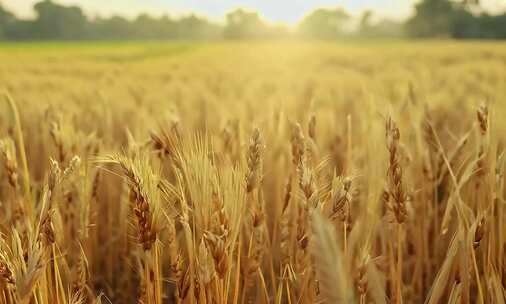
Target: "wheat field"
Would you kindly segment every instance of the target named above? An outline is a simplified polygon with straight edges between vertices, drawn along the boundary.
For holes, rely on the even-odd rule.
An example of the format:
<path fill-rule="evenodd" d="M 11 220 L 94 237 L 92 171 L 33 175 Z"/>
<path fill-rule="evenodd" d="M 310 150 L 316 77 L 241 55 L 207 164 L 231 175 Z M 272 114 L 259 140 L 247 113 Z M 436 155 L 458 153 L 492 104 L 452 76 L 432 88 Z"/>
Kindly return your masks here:
<path fill-rule="evenodd" d="M 343 303 L 505 303 L 506 278 L 505 165 L 506 121 L 506 44 L 497 42 L 455 42 L 443 41 L 296 42 L 64 43 L 5 44 L 0 46 L 0 303 Z"/>

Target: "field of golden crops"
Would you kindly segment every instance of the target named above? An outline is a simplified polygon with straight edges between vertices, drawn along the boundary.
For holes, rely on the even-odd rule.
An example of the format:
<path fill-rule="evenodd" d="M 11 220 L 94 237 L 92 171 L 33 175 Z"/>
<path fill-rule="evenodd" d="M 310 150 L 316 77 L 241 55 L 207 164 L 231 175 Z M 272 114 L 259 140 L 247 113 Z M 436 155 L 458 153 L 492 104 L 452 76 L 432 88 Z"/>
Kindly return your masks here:
<path fill-rule="evenodd" d="M 251 42 L 176 43 L 0 44 L 0 303 L 288 303 L 505 303 L 506 267 L 505 145 L 506 141 L 506 44 L 497 42 L 384 41 L 330 43 L 324 42 Z"/>

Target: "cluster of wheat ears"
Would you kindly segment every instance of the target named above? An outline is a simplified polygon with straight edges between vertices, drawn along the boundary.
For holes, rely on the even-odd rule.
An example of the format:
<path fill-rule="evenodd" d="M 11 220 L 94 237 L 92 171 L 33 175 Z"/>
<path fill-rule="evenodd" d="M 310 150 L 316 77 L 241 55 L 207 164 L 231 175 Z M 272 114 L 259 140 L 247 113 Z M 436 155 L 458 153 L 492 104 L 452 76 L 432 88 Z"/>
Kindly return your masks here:
<path fill-rule="evenodd" d="M 261 106 L 249 101 L 218 110 L 198 100 L 212 95 L 227 97 L 216 76 L 207 75 L 205 94 L 187 104 L 175 102 L 180 108 L 165 119 L 159 119 L 148 128 L 131 128 L 147 124 L 156 107 L 150 109 L 142 94 L 132 93 L 134 110 L 116 113 L 113 105 L 94 112 L 95 105 L 75 107 L 71 112 L 49 106 L 44 108 L 34 102 L 21 110 L 23 91 L 13 85 L 14 93 L 1 95 L 0 136 L 0 303 L 46 304 L 95 303 L 287 303 L 505 303 L 506 274 L 505 255 L 506 233 L 504 138 L 501 132 L 501 104 L 486 104 L 456 108 L 424 105 L 412 89 L 406 101 L 389 106 L 363 107 L 347 103 L 305 107 L 312 90 L 300 90 L 300 105 Z M 257 98 L 262 98 L 262 92 L 290 92 L 289 87 L 250 83 L 258 90 Z M 355 99 L 352 86 L 342 99 Z"/>
<path fill-rule="evenodd" d="M 0 249 L 1 303 L 76 303 L 110 301 L 117 303 L 324 303 L 396 303 L 425 301 L 429 303 L 504 303 L 504 169 L 502 154 L 497 155 L 498 145 L 490 135 L 488 108 L 478 108 L 475 126 L 449 152 L 442 146 L 436 123 L 427 113 L 423 118 L 418 141 L 423 161 L 415 165 L 404 143 L 403 133 L 393 118 L 385 118 L 385 158 L 379 157 L 376 161 L 385 163 L 384 179 L 369 181 L 348 164 L 351 160 L 350 149 L 327 151 L 318 143 L 318 119 L 313 114 L 305 127 L 296 122 L 287 122 L 284 141 L 289 149 L 273 151 L 265 143 L 261 127 L 254 128 L 244 144 L 240 144 L 239 123 L 228 123 L 220 135 L 221 147 L 214 147 L 205 135 L 185 135 L 177 120 L 170 121 L 145 136 L 148 140 L 136 141 L 132 138 L 126 151 L 101 154 L 97 142 L 82 140 L 82 147 L 68 146 L 65 127 L 55 123 L 49 131 L 56 151 L 41 182 L 32 181 L 25 153 L 26 143 L 15 102 L 8 96 L 14 124 L 0 144 L 3 165 L 1 194 L 2 226 Z M 266 185 L 266 177 L 285 152 L 291 155 L 287 167 L 275 174 L 285 179 Z M 464 160 L 463 151 L 474 131 L 478 148 Z M 100 221 L 115 221 L 105 232 Z M 408 168 L 418 173 L 406 174 Z"/>

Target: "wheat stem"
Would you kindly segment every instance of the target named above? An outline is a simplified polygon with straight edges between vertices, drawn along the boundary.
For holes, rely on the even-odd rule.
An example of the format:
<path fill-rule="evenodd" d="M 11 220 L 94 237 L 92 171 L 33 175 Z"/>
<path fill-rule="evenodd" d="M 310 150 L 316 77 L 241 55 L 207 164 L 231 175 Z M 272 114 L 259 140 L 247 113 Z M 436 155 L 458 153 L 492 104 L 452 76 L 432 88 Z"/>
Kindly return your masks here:
<path fill-rule="evenodd" d="M 21 122 L 18 109 L 16 103 L 12 98 L 9 93 L 5 92 L 5 97 L 11 109 L 12 113 L 14 117 L 17 141 L 21 157 L 21 161 L 23 169 L 23 177 L 25 197 L 25 208 L 27 213 L 30 218 L 33 214 L 31 202 L 30 178 L 27 160 L 25 145 L 23 137 L 22 128 Z"/>
<path fill-rule="evenodd" d="M 399 222 L 396 226 L 397 228 L 397 271 L 396 298 L 396 303 L 401 304 L 402 302 L 402 276 L 403 278 L 402 271 L 402 226 Z"/>

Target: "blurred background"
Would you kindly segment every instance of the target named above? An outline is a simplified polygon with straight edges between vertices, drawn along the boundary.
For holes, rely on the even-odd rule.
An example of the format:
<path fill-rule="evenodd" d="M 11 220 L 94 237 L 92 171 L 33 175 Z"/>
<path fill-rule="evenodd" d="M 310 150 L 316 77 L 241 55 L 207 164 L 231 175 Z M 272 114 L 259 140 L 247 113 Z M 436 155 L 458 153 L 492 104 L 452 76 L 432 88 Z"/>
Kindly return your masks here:
<path fill-rule="evenodd" d="M 463 39 L 506 39 L 506 0 L 425 0 L 413 1 L 405 0 L 315 1 L 234 1 L 230 0 L 208 1 L 153 0 L 147 1 L 127 0 L 100 1 L 96 0 L 5 0 L 0 2 L 0 40 L 167 40 L 178 39 L 182 40 L 299 38 L 320 39 L 354 38 L 449 37 Z"/>

